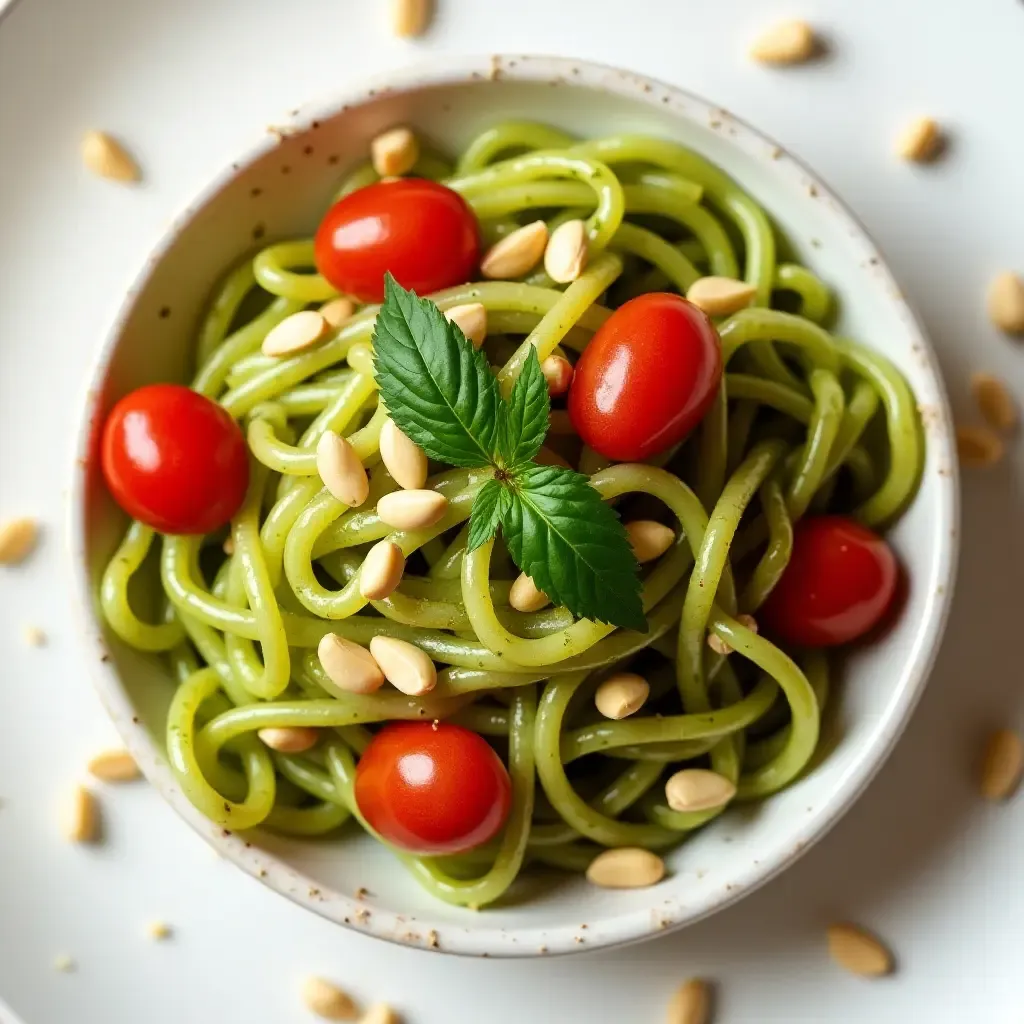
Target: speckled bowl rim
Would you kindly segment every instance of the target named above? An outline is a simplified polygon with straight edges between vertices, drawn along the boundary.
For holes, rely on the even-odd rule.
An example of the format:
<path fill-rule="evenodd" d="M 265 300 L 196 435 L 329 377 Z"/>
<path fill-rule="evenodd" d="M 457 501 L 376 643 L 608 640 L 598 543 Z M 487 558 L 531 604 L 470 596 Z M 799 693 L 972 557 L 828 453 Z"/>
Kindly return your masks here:
<path fill-rule="evenodd" d="M 175 243 L 181 226 L 245 167 L 274 148 L 277 140 L 265 136 L 199 192 L 171 224 L 129 289 L 93 361 L 76 438 L 69 499 L 69 536 L 75 607 L 84 629 L 88 665 L 103 703 L 145 775 L 174 809 L 220 853 L 257 879 L 315 913 L 366 934 L 407 945 L 460 955 L 519 957 L 560 954 L 627 944 L 689 925 L 731 905 L 789 867 L 847 811 L 886 760 L 918 702 L 937 653 L 951 602 L 959 534 L 959 495 L 956 457 L 948 429 L 929 433 L 929 446 L 947 471 L 937 484 L 935 579 L 926 580 L 928 597 L 893 697 L 884 710 L 884 720 L 852 768 L 840 777 L 830 798 L 805 819 L 795 819 L 786 854 L 769 861 L 752 861 L 715 895 L 684 906 L 676 898 L 659 904 L 656 916 L 645 899 L 624 913 L 588 921 L 584 947 L 578 926 L 500 928 L 487 925 L 487 914 L 472 915 L 471 927 L 395 913 L 327 888 L 238 836 L 212 825 L 186 798 L 131 703 L 106 649 L 87 563 L 85 500 L 91 426 L 102 384 L 133 303 L 152 270 Z M 288 127 L 297 131 L 385 94 L 499 79 L 571 85 L 644 103 L 689 122 L 727 125 L 729 142 L 818 198 L 818 209 L 863 250 L 865 266 L 883 285 L 912 345 L 918 345 L 928 386 L 918 389 L 918 399 L 939 410 L 942 423 L 952 424 L 952 415 L 934 351 L 873 242 L 853 215 L 816 175 L 763 134 L 698 96 L 642 75 L 590 62 L 548 56 L 500 55 L 457 57 L 442 55 L 427 64 L 383 74 L 321 102 L 292 112 Z"/>

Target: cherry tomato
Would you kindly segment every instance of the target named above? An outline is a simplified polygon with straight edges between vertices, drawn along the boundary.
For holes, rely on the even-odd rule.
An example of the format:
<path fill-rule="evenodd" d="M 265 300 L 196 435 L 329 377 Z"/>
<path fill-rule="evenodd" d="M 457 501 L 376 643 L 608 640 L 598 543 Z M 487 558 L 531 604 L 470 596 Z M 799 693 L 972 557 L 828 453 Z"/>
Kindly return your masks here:
<path fill-rule="evenodd" d="M 846 644 L 866 634 L 880 622 L 892 606 L 898 579 L 898 568 L 894 554 L 884 540 L 867 528 L 843 516 L 833 515 L 806 518 L 795 526 L 792 555 L 783 575 L 757 616 L 769 631 L 785 641 L 800 646 L 819 647 Z"/>
<path fill-rule="evenodd" d="M 383 728 L 374 738 L 358 762 L 355 783 L 355 800 L 366 821 L 388 842 L 415 853 L 432 855 L 462 852 L 487 841 L 499 832 L 508 814 L 512 790 L 507 770 L 498 756 L 480 735 L 455 724 L 399 721 Z"/>
<path fill-rule="evenodd" d="M 185 386 L 156 383 L 131 392 L 116 404 L 105 422 L 101 440 L 102 473 L 115 500 L 128 514 L 161 532 L 172 534 L 204 534 L 223 526 L 237 511 L 245 496 L 249 475 L 247 443 L 238 425 L 221 406 Z"/>
<path fill-rule="evenodd" d="M 476 218 L 464 199 L 451 189 L 429 180 L 412 178 L 389 182 L 379 182 L 354 191 L 331 206 L 316 232 L 314 247 L 317 270 L 336 288 L 365 302 L 380 302 L 384 297 L 384 272 L 390 271 L 400 285 L 423 295 L 471 280 L 478 261 L 480 243 Z"/>
<path fill-rule="evenodd" d="M 717 332 L 706 314 L 677 294 L 651 292 L 628 301 L 616 311 L 595 334 L 576 365 L 567 405 L 574 428 L 587 445 L 608 458 L 617 461 L 641 461 L 661 452 L 683 439 L 701 420 L 714 399 L 722 373 L 721 347 Z"/>

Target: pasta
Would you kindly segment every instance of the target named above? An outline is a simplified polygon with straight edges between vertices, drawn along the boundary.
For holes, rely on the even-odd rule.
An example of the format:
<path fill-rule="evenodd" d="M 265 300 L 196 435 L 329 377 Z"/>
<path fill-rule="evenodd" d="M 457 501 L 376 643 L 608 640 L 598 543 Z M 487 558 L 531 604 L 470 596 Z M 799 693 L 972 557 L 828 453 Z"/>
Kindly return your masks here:
<path fill-rule="evenodd" d="M 310 349 L 279 359 L 259 352 L 268 331 L 296 311 L 334 299 L 338 291 L 316 272 L 311 240 L 269 245 L 226 275 L 199 330 L 194 387 L 244 425 L 253 466 L 246 499 L 231 525 L 232 553 L 222 554 L 223 535 L 171 536 L 135 521 L 105 571 L 99 595 L 108 626 L 127 645 L 168 658 L 178 681 L 167 720 L 167 753 L 184 793 L 210 820 L 230 830 L 263 827 L 293 835 L 322 837 L 354 821 L 370 829 L 353 796 L 356 765 L 379 722 L 450 719 L 487 737 L 509 768 L 513 804 L 500 837 L 458 857 L 396 856 L 425 888 L 450 904 L 479 907 L 500 899 L 526 864 L 582 871 L 604 847 L 672 848 L 723 810 L 677 811 L 666 804 L 663 781 L 681 767 L 707 765 L 736 786 L 736 801 L 764 799 L 800 778 L 814 755 L 829 687 L 829 661 L 822 650 L 785 651 L 750 626 L 789 562 L 794 524 L 808 513 L 841 509 L 872 528 L 890 524 L 912 498 L 923 462 L 914 397 L 898 371 L 878 351 L 830 334 L 831 293 L 812 271 L 791 260 L 764 210 L 720 170 L 674 141 L 625 135 L 581 142 L 543 124 L 499 124 L 473 139 L 454 166 L 424 147 L 412 174 L 442 180 L 466 199 L 491 243 L 539 216 L 553 229 L 570 218 L 585 218 L 591 260 L 578 278 L 563 289 L 539 271 L 521 281 L 476 281 L 431 295 L 441 310 L 476 301 L 488 310 L 487 352 L 506 396 L 529 354 L 579 354 L 618 303 L 653 290 L 685 292 L 704 274 L 743 279 L 756 289 L 754 304 L 717 323 L 726 373 L 710 412 L 687 441 L 645 463 L 612 463 L 579 443 L 565 414 L 554 411 L 547 445 L 589 476 L 594 489 L 620 510 L 657 508 L 676 530 L 677 542 L 644 569 L 642 597 L 650 628 L 645 635 L 573 616 L 562 607 L 522 613 L 508 604 L 514 569 L 499 541 L 467 551 L 467 522 L 481 471 L 435 466 L 427 485 L 449 498 L 445 516 L 431 528 L 393 531 L 374 512 L 378 499 L 398 488 L 379 460 L 379 435 L 386 416 L 374 376 L 372 341 L 376 307 L 364 306 Z M 434 691 L 416 698 L 387 687 L 373 694 L 339 693 L 320 666 L 315 647 L 329 631 L 365 646 L 377 634 L 415 642 L 441 668 Z M 326 430 L 345 435 L 369 471 L 370 499 L 350 510 L 321 485 L 315 451 Z M 643 710 L 617 722 L 597 715 L 591 696 L 605 674 L 626 665 L 641 666 L 652 690 Z M 389 597 L 371 602 L 359 594 L 359 568 L 370 544 L 390 537 L 409 562 L 402 584 Z M 260 742 L 258 729 L 313 726 L 321 738 L 305 753 L 281 753 Z M 351 172 L 338 193 L 344 196 L 378 178 L 369 163 Z M 143 594 L 157 615 L 142 617 Z"/>

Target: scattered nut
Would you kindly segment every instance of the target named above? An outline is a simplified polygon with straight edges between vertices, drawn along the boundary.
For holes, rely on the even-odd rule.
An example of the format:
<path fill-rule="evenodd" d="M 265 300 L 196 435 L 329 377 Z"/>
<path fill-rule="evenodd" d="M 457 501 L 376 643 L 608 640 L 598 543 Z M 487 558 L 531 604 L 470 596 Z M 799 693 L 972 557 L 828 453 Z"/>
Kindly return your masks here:
<path fill-rule="evenodd" d="M 419 157 L 419 146 L 416 138 L 412 131 L 405 127 L 398 127 L 385 132 L 375 137 L 371 142 L 371 158 L 374 169 L 380 177 L 398 177 L 412 169 Z"/>
<path fill-rule="evenodd" d="M 851 973 L 864 977 L 877 977 L 890 974 L 894 967 L 894 960 L 890 951 L 874 936 L 857 926 L 843 923 L 830 926 L 827 932 L 829 952 L 834 962 Z"/>
<path fill-rule="evenodd" d="M 592 884 L 605 888 L 627 889 L 648 887 L 661 881 L 665 874 L 665 864 L 659 856 L 643 848 L 635 848 L 623 847 L 604 851 L 592 860 L 586 872 L 586 877 Z"/>
<path fill-rule="evenodd" d="M 82 137 L 80 152 L 84 164 L 90 172 L 100 177 L 123 182 L 137 182 L 141 176 L 138 166 L 122 145 L 109 135 L 99 131 L 89 131 Z"/>
<path fill-rule="evenodd" d="M 813 30 L 808 23 L 800 20 L 791 20 L 778 23 L 761 34 L 754 42 L 749 51 L 752 59 L 761 63 L 780 65 L 789 65 L 805 62 L 815 55 L 816 42 Z"/>
<path fill-rule="evenodd" d="M 450 308 L 444 314 L 449 321 L 457 325 L 475 348 L 479 349 L 485 340 L 487 332 L 487 314 L 486 307 L 481 303 L 477 302 L 458 305 Z"/>
<path fill-rule="evenodd" d="M 548 242 L 548 229 L 544 221 L 537 220 L 510 233 L 499 241 L 486 252 L 481 262 L 480 269 L 483 276 L 492 279 L 514 279 L 522 277 L 533 269 L 543 256 Z"/>
<path fill-rule="evenodd" d="M 329 325 L 322 313 L 312 310 L 303 310 L 292 314 L 277 324 L 267 333 L 261 348 L 262 354 L 269 357 L 280 357 L 290 355 L 313 346 L 323 338 L 327 332 Z"/>
<path fill-rule="evenodd" d="M 730 780 L 715 772 L 704 769 L 683 769 L 674 773 L 665 783 L 665 792 L 667 803 L 671 809 L 682 812 L 710 810 L 723 806 L 735 796 L 736 786 Z"/>
<path fill-rule="evenodd" d="M 675 541 L 675 533 L 670 527 L 652 520 L 635 520 L 625 524 L 627 537 L 638 562 L 643 564 L 658 558 L 668 550 Z"/>
<path fill-rule="evenodd" d="M 547 273 L 556 283 L 568 283 L 576 280 L 583 271 L 587 263 L 589 252 L 586 223 L 580 219 L 565 221 L 551 233 L 544 254 L 544 266 Z"/>
<path fill-rule="evenodd" d="M 420 696 L 434 689 L 437 679 L 436 667 L 427 653 L 415 645 L 399 639 L 380 635 L 371 638 L 370 652 L 384 673 L 385 677 L 400 691 L 412 696 Z"/>
<path fill-rule="evenodd" d="M 595 693 L 595 704 L 599 712 L 608 719 L 620 720 L 633 714 L 640 709 L 648 698 L 650 688 L 647 680 L 638 674 L 627 672 L 619 672 L 611 675 L 600 683 Z"/>
<path fill-rule="evenodd" d="M 92 843 L 98 838 L 99 820 L 99 811 L 97 801 L 89 790 L 80 785 L 75 787 L 64 809 L 62 824 L 65 837 L 69 842 L 80 843 Z"/>
<path fill-rule="evenodd" d="M 22 562 L 29 555 L 36 545 L 39 532 L 37 521 L 31 518 L 25 517 L 6 521 L 0 524 L 0 565 L 12 565 Z"/>
<path fill-rule="evenodd" d="M 1004 442 L 999 436 L 987 427 L 969 426 L 958 426 L 956 432 L 957 448 L 960 461 L 965 468 L 980 468 L 992 466 L 1001 461 L 1005 452 Z"/>
<path fill-rule="evenodd" d="M 352 998 L 344 991 L 321 977 L 311 976 L 305 980 L 302 990 L 303 1001 L 309 1010 L 322 1018 L 337 1021 L 356 1021 L 360 1015 L 358 1009 Z"/>
<path fill-rule="evenodd" d="M 55 970 L 64 973 L 68 973 L 73 972 L 76 968 L 76 964 L 73 958 L 67 954 L 58 954 L 54 959 L 53 966 Z"/>
<path fill-rule="evenodd" d="M 391 0 L 391 23 L 394 34 L 401 37 L 414 37 L 422 34 L 428 26 L 432 11 L 432 0 Z"/>
<path fill-rule="evenodd" d="M 905 160 L 916 162 L 926 162 L 935 157 L 941 149 L 943 139 L 938 123 L 930 117 L 920 117 L 912 122 L 898 138 L 896 150 L 898 155 Z"/>
<path fill-rule="evenodd" d="M 522 572 L 512 584 L 509 595 L 509 602 L 512 608 L 521 612 L 532 612 L 539 611 L 550 603 L 550 599 L 539 589 L 528 575 Z"/>
<path fill-rule="evenodd" d="M 258 730 L 257 734 L 259 739 L 268 747 L 278 752 L 290 754 L 302 753 L 311 749 L 317 742 L 319 738 L 319 730 L 312 727 L 269 727 Z"/>
<path fill-rule="evenodd" d="M 332 431 L 326 431 L 319 440 L 316 451 L 316 464 L 318 472 L 327 490 L 342 503 L 351 507 L 358 507 L 366 501 L 369 493 L 369 483 L 365 468 L 351 444 L 344 438 Z"/>
<path fill-rule="evenodd" d="M 148 925 L 146 930 L 148 936 L 156 941 L 162 941 L 171 937 L 173 933 L 171 927 L 163 921 L 153 921 Z"/>
<path fill-rule="evenodd" d="M 229 557 L 234 556 L 235 546 L 233 536 L 229 534 L 223 542 L 222 547 L 223 553 Z"/>
<path fill-rule="evenodd" d="M 1000 801 L 1008 799 L 1016 791 L 1024 774 L 1024 740 L 1017 734 L 1007 729 L 999 729 L 988 738 L 982 758 L 980 776 L 980 788 L 983 796 L 990 801 Z"/>
<path fill-rule="evenodd" d="M 342 296 L 322 304 L 318 311 L 331 329 L 336 329 L 353 315 L 356 306 L 349 298 Z"/>
<path fill-rule="evenodd" d="M 1006 432 L 1012 430 L 1018 422 L 1018 410 L 1014 399 L 1003 381 L 992 374 L 977 372 L 971 376 L 971 387 L 976 402 L 983 417 L 992 428 Z"/>
<path fill-rule="evenodd" d="M 395 491 L 381 497 L 377 505 L 377 514 L 382 522 L 399 530 L 414 530 L 434 526 L 442 519 L 448 509 L 448 499 L 437 491 L 425 489 Z"/>
<path fill-rule="evenodd" d="M 40 647 L 45 645 L 47 638 L 45 632 L 40 628 L 36 626 L 26 626 L 23 631 L 23 637 L 26 644 L 31 647 Z"/>
<path fill-rule="evenodd" d="M 541 362 L 541 370 L 547 382 L 549 395 L 554 398 L 567 393 L 573 379 L 574 369 L 571 363 L 561 355 L 550 355 Z"/>
<path fill-rule="evenodd" d="M 996 276 L 989 285 L 987 296 L 987 306 L 990 319 L 995 326 L 1004 332 L 1016 334 L 1024 333 L 1024 278 L 1010 270 Z"/>
<path fill-rule="evenodd" d="M 754 285 L 727 277 L 709 276 L 700 278 L 691 285 L 686 294 L 687 299 L 710 316 L 715 317 L 728 316 L 749 306 L 755 300 L 757 289 Z"/>
<path fill-rule="evenodd" d="M 378 1003 L 371 1006 L 362 1019 L 361 1024 L 400 1024 L 400 1018 L 397 1012 L 389 1004 L 383 1003 Z"/>
<path fill-rule="evenodd" d="M 329 632 L 320 641 L 317 651 L 319 660 L 329 680 L 344 693 L 368 694 L 377 691 L 384 684 L 384 674 L 367 648 Z"/>
<path fill-rule="evenodd" d="M 416 490 L 423 488 L 427 478 L 428 468 L 428 460 L 426 454 L 388 417 L 381 428 L 379 444 L 380 454 L 385 467 L 396 482 L 404 489 Z"/>
<path fill-rule="evenodd" d="M 110 749 L 102 752 L 94 756 L 87 764 L 88 771 L 96 778 L 106 782 L 123 782 L 135 780 L 140 777 L 141 773 L 137 764 L 132 756 L 126 749 Z"/>
<path fill-rule="evenodd" d="M 405 568 L 406 561 L 401 549 L 396 543 L 385 539 L 374 545 L 365 556 L 360 572 L 359 590 L 361 595 L 369 600 L 382 600 L 388 597 L 400 584 Z"/>
<path fill-rule="evenodd" d="M 670 1002 L 665 1024 L 708 1024 L 710 1017 L 711 989 L 708 983 L 700 979 L 690 979 L 675 992 Z"/>
<path fill-rule="evenodd" d="M 716 653 L 725 656 L 731 654 L 733 649 L 723 640 L 715 634 L 709 632 L 707 639 L 708 646 Z M 736 621 L 745 626 L 756 634 L 758 631 L 758 625 L 754 617 L 748 614 L 741 614 L 736 616 Z"/>

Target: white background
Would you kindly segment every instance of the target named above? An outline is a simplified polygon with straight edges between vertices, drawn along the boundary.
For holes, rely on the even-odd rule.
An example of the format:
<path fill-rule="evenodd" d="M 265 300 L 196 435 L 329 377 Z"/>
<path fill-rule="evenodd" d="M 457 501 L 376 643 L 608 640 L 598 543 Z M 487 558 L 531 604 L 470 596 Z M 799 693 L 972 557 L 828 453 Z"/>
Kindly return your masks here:
<path fill-rule="evenodd" d="M 977 367 L 1001 372 L 1024 394 L 1024 351 L 988 326 L 981 301 L 986 280 L 1005 266 L 1024 270 L 1024 119 L 1024 4 L 1017 0 L 514 0 L 439 0 L 440 14 L 428 38 L 413 44 L 389 38 L 382 0 L 21 0 L 0 25 L 0 515 L 35 513 L 46 522 L 45 543 L 28 566 L 0 572 L 0 991 L 27 1024 L 285 1024 L 307 1020 L 296 991 L 307 971 L 332 976 L 363 999 L 389 998 L 413 1024 L 661 1021 L 671 988 L 694 973 L 719 980 L 722 1024 L 897 1022 L 1020 1024 L 1024 1019 L 1024 795 L 1005 808 L 985 806 L 973 795 L 979 738 L 994 724 L 1024 725 L 1024 683 L 1017 647 L 1022 628 L 1021 455 L 991 473 L 965 475 L 964 552 L 954 616 L 933 681 L 903 743 L 865 797 L 829 837 L 784 876 L 735 907 L 683 933 L 622 951 L 527 963 L 462 961 L 385 945 L 322 922 L 217 859 L 142 783 L 104 794 L 106 841 L 96 851 L 69 847 L 60 840 L 54 809 L 89 755 L 114 738 L 79 662 L 65 584 L 62 505 L 74 411 L 87 355 L 128 280 L 172 215 L 205 180 L 288 109 L 368 72 L 447 52 L 530 51 L 584 57 L 630 67 L 700 92 L 756 124 L 808 162 L 849 202 L 881 245 L 939 348 L 958 414 L 970 416 L 966 376 Z M 823 926 L 839 916 L 869 924 L 889 940 L 900 958 L 896 977 L 872 984 L 841 974 L 824 954 Z M 744 61 L 745 41 L 767 22 L 794 14 L 813 20 L 830 42 L 830 58 L 810 66 L 772 72 Z M 77 138 L 93 126 L 123 133 L 146 166 L 147 184 L 134 194 L 87 178 L 77 165 Z M 902 166 L 891 154 L 893 137 L 908 117 L 935 114 L 952 131 L 947 158 L 927 169 Z M 51 642 L 42 651 L 25 648 L 20 631 L 29 622 L 46 628 Z M 159 944 L 145 938 L 145 925 L 156 917 L 174 925 L 174 940 Z M 76 958 L 77 972 L 58 975 L 51 964 L 62 951 Z"/>

